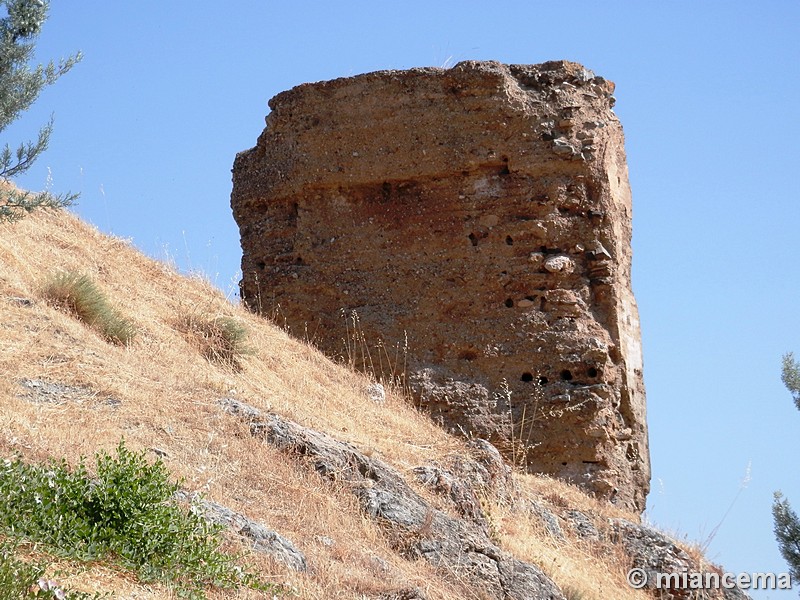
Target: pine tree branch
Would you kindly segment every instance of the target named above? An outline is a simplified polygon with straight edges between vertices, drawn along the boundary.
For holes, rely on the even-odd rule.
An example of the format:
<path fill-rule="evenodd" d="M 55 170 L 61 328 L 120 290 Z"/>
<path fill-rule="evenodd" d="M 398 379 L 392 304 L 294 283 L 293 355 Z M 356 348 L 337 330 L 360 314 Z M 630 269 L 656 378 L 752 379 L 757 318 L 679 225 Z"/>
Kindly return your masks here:
<path fill-rule="evenodd" d="M 29 142 L 21 144 L 16 151 L 16 163 L 12 158 L 11 148 L 7 144 L 0 155 L 0 177 L 7 179 L 12 178 L 27 171 L 38 157 L 42 153 L 48 148 L 49 141 L 53 126 L 53 118 L 52 115 L 49 121 L 40 131 L 36 143 Z"/>
<path fill-rule="evenodd" d="M 59 209 L 72 205 L 80 195 L 71 193 L 59 195 L 54 195 L 46 191 L 37 193 L 11 189 L 0 192 L 0 222 L 11 222 L 19 220 L 26 214 L 38 209 Z"/>
<path fill-rule="evenodd" d="M 74 66 L 82 57 L 80 53 L 55 62 L 51 61 L 45 65 L 40 64 L 32 68 L 29 64 L 33 57 L 35 42 L 48 15 L 50 0 L 0 0 L 0 9 L 5 8 L 5 16 L 0 18 L 0 131 L 4 130 L 35 102 L 43 88 L 54 83 Z M 79 195 L 69 193 L 57 196 L 46 191 L 38 193 L 24 192 L 12 188 L 7 191 L 0 191 L 0 221 L 13 221 L 38 208 L 60 208 L 71 205 Z M 0 151 L 0 178 L 7 180 L 28 170 L 39 156 L 47 149 L 53 126 L 53 117 L 41 128 L 37 140 L 21 143 L 14 152 L 8 143 Z"/>

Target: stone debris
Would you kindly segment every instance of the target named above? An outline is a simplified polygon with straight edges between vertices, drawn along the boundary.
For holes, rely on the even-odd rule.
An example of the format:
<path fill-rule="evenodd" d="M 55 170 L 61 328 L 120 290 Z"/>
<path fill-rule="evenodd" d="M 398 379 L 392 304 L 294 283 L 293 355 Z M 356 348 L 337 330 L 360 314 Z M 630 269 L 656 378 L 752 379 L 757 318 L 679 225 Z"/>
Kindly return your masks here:
<path fill-rule="evenodd" d="M 85 402 L 94 401 L 113 407 L 120 406 L 121 400 L 111 396 L 102 397 L 98 392 L 89 386 L 65 384 L 57 382 L 35 379 L 23 379 L 18 382 L 27 391 L 20 396 L 34 403 L 59 405 L 69 402 L 74 402 L 80 404 Z"/>
<path fill-rule="evenodd" d="M 466 60 L 449 69 L 430 68 L 379 72 L 298 86 L 271 99 L 267 125 L 254 148 L 236 155 L 231 201 L 243 248 L 241 297 L 250 308 L 269 314 L 279 305 L 287 328 L 299 336 L 313 329 L 318 347 L 330 356 L 341 356 L 350 334 L 345 316 L 357 312 L 359 330 L 374 356 L 403 347 L 406 379 L 420 407 L 452 432 L 489 440 L 511 458 L 521 428 L 525 434 L 527 468 L 578 484 L 596 496 L 633 511 L 644 510 L 650 474 L 638 312 L 631 288 L 631 202 L 622 128 L 611 108 L 614 84 L 575 63 L 560 61 L 528 66 Z M 606 350 L 594 351 L 598 339 Z"/>

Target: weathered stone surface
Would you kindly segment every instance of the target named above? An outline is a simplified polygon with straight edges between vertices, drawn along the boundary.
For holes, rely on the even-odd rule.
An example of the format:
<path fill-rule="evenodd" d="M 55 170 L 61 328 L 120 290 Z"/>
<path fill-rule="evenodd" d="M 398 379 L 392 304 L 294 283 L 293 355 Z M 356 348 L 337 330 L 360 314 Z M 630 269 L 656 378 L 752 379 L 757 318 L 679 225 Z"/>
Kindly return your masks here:
<path fill-rule="evenodd" d="M 467 442 L 468 453 L 450 455 L 446 461 L 446 466 L 435 464 L 416 467 L 412 471 L 418 481 L 435 492 L 447 498 L 456 512 L 482 529 L 486 535 L 490 535 L 490 527 L 481 503 L 481 498 L 488 498 L 500 503 L 513 504 L 517 500 L 518 492 L 510 467 L 504 461 L 498 450 L 487 441 L 480 439 L 474 439 Z"/>
<path fill-rule="evenodd" d="M 599 541 L 601 538 L 600 534 L 591 517 L 578 510 L 572 509 L 566 511 L 563 516 L 565 520 L 569 523 L 576 534 L 582 539 L 590 541 Z"/>
<path fill-rule="evenodd" d="M 470 522 L 452 517 L 432 506 L 409 486 L 397 471 L 376 457 L 368 457 L 351 445 L 334 439 L 323 433 L 306 428 L 272 413 L 266 413 L 233 399 L 223 399 L 220 403 L 226 412 L 237 416 L 247 423 L 253 435 L 280 449 L 309 459 L 315 470 L 322 476 L 345 484 L 358 499 L 364 512 L 383 525 L 394 547 L 406 557 L 424 559 L 460 581 L 468 582 L 486 597 L 508 600 L 566 600 L 560 590 L 537 566 L 523 562 L 497 547 L 481 528 Z"/>
<path fill-rule="evenodd" d="M 693 589 L 691 580 L 687 579 L 686 586 L 679 578 L 674 581 L 679 585 L 664 585 L 674 583 L 669 580 L 658 581 L 659 574 L 693 574 L 720 573 L 721 569 L 699 564 L 665 535 L 653 529 L 621 519 L 613 519 L 611 523 L 611 541 L 621 545 L 631 559 L 630 568 L 642 569 L 646 575 L 646 587 L 658 600 L 710 600 L 714 599 L 733 600 L 748 600 L 750 596 L 738 588 L 727 589 L 723 585 L 702 589 L 696 586 Z M 714 583 L 713 576 L 709 583 Z"/>
<path fill-rule="evenodd" d="M 418 588 L 406 588 L 404 589 L 379 595 L 379 600 L 427 600 L 427 598 Z"/>
<path fill-rule="evenodd" d="M 557 516 L 540 503 L 535 501 L 529 501 L 529 511 L 540 520 L 541 520 L 546 531 L 553 537 L 559 540 L 564 540 L 564 535 Z"/>
<path fill-rule="evenodd" d="M 260 523 L 217 503 L 202 498 L 195 494 L 180 491 L 175 494 L 179 500 L 191 503 L 191 510 L 209 522 L 227 527 L 243 538 L 247 539 L 253 550 L 267 555 L 296 571 L 306 571 L 308 568 L 305 556 L 290 540 Z"/>
<path fill-rule="evenodd" d="M 536 65 L 506 65 L 490 62 L 463 62 L 448 70 L 434 68 L 379 72 L 296 87 L 271 99 L 267 126 L 254 148 L 236 156 L 232 208 L 240 228 L 243 251 L 241 293 L 247 305 L 312 338 L 330 356 L 353 351 L 353 310 L 357 315 L 358 341 L 373 345 L 372 356 L 391 356 L 407 347 L 407 378 L 421 404 L 451 430 L 490 440 L 509 457 L 524 447 L 528 469 L 575 482 L 603 498 L 637 511 L 643 509 L 650 478 L 638 313 L 630 285 L 631 202 L 621 127 L 612 110 L 614 85 L 574 63 L 560 61 Z"/>
<path fill-rule="evenodd" d="M 69 402 L 74 402 L 80 404 L 86 402 L 94 402 L 114 407 L 119 406 L 122 402 L 116 398 L 108 396 L 104 397 L 90 387 L 81 385 L 71 385 L 58 382 L 34 379 L 22 379 L 18 383 L 28 391 L 21 396 L 35 403 L 62 404 Z"/>
<path fill-rule="evenodd" d="M 373 382 L 368 385 L 366 389 L 366 392 L 369 398 L 374 402 L 381 404 L 385 402 L 386 398 L 386 394 L 384 386 L 380 383 Z"/>
<path fill-rule="evenodd" d="M 489 535 L 489 525 L 479 499 L 473 486 L 456 476 L 451 472 L 438 466 L 426 465 L 411 470 L 419 482 L 430 488 L 435 492 L 448 498 L 460 516 L 471 521 L 481 528 L 485 534 Z"/>

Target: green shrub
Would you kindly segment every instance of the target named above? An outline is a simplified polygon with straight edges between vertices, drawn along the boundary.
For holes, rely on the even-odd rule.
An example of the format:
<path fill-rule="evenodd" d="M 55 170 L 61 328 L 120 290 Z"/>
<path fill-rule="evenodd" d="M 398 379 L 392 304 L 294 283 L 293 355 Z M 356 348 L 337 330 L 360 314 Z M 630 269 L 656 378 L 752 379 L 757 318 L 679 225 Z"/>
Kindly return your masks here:
<path fill-rule="evenodd" d="M 162 581 L 175 588 L 182 597 L 205 598 L 204 589 L 209 586 L 232 588 L 244 585 L 260 589 L 266 589 L 255 576 L 236 566 L 237 557 L 221 551 L 221 526 L 211 524 L 199 516 L 181 509 L 174 497 L 179 484 L 169 482 L 167 469 L 160 460 L 150 465 L 142 453 L 133 453 L 121 441 L 114 457 L 102 451 L 96 454 L 96 474 L 91 478 L 83 460 L 73 470 L 62 460 L 45 467 L 8 460 L 0 467 L 0 534 L 46 544 L 53 553 L 85 561 L 110 560 L 136 572 L 143 581 Z"/>
<path fill-rule="evenodd" d="M 235 369 L 241 369 L 240 360 L 246 356 L 253 354 L 253 350 L 247 344 L 248 331 L 246 327 L 234 318 L 225 316 L 208 319 L 189 316 L 182 321 L 181 328 L 190 334 L 197 342 L 204 357 L 211 361 L 225 365 Z"/>
<path fill-rule="evenodd" d="M 94 329 L 110 342 L 121 344 L 129 344 L 135 336 L 135 328 L 132 322 L 122 316 L 113 308 L 103 293 L 89 276 L 71 271 L 56 273 L 43 285 L 42 294 L 49 302 L 70 312 L 86 324 Z"/>

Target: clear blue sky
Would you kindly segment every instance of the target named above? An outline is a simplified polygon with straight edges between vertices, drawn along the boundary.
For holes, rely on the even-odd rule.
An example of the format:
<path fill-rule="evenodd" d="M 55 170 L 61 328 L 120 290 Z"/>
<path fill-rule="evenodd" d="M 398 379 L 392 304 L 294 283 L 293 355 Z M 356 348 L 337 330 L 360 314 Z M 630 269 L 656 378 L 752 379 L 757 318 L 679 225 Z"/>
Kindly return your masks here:
<path fill-rule="evenodd" d="M 81 191 L 77 213 L 103 230 L 131 239 L 143 252 L 159 258 L 172 257 L 183 270 L 201 271 L 227 291 L 238 278 L 240 248 L 229 206 L 230 172 L 235 153 L 253 146 L 264 125 L 268 98 L 297 84 L 382 69 L 451 64 L 470 58 L 530 64 L 554 59 L 576 60 L 617 84 L 617 113 L 624 124 L 634 203 L 634 283 L 642 318 L 653 476 L 647 519 L 694 541 L 706 539 L 725 517 L 711 543 L 709 555 L 732 571 L 782 571 L 786 568 L 774 544 L 770 511 L 772 491 L 782 489 L 800 511 L 800 479 L 795 468 L 800 447 L 800 416 L 779 379 L 781 353 L 799 349 L 797 230 L 800 218 L 796 177 L 800 171 L 800 127 L 795 106 L 800 96 L 800 5 L 797 1 L 627 2 L 280 2 L 245 0 L 233 3 L 178 0 L 125 2 L 55 0 L 38 46 L 41 61 L 82 49 L 86 59 L 43 95 L 31 111 L 5 132 L 10 143 L 32 138 L 52 111 L 57 118 L 51 148 L 18 184 L 34 189 L 43 188 L 50 168 L 54 191 Z M 796 593 L 753 592 L 755 598 L 795 597 Z M 751 481 L 739 494 L 749 464 Z"/>

